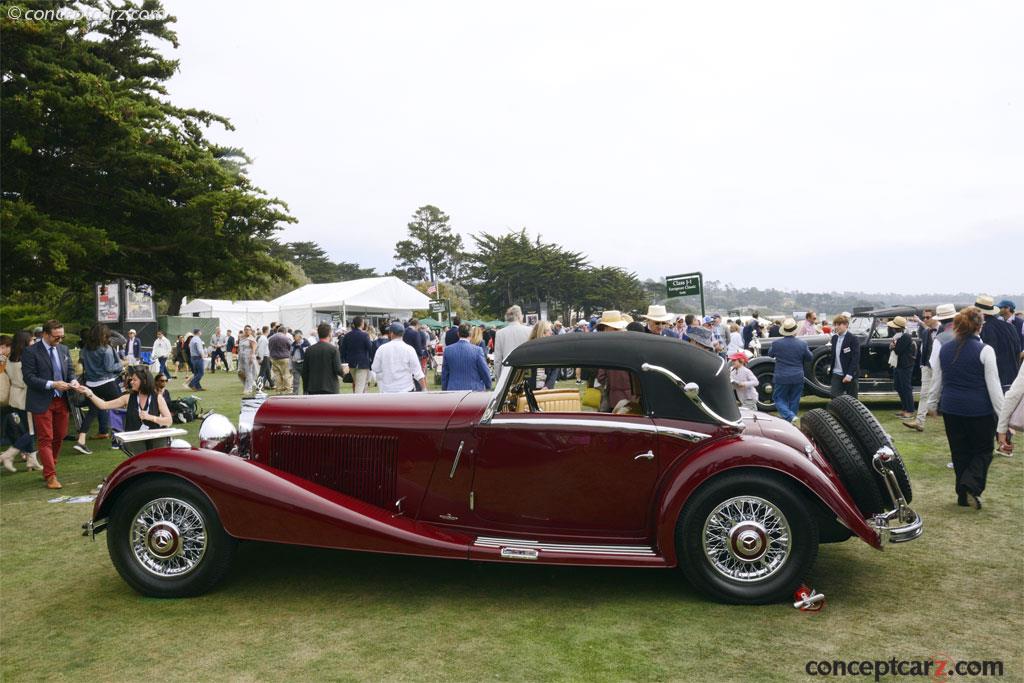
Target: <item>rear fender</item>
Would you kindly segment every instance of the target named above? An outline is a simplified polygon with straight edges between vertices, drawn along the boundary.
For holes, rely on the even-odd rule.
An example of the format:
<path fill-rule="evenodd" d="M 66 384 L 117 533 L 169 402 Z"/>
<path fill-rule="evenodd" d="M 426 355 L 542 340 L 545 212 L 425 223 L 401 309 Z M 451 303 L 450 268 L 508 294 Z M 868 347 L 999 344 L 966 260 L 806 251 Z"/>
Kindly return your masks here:
<path fill-rule="evenodd" d="M 190 482 L 210 499 L 226 531 L 234 538 L 319 547 L 438 557 L 467 558 L 472 538 L 464 534 L 446 531 L 404 516 L 400 510 L 388 511 L 266 466 L 210 450 L 194 448 L 188 450 L 164 448 L 152 450 L 124 462 L 110 474 L 94 504 L 93 521 L 97 522 L 108 516 L 116 498 L 140 478 L 152 475 L 173 476 Z"/>
<path fill-rule="evenodd" d="M 820 468 L 805 455 L 786 445 L 759 436 L 736 436 L 727 441 L 715 440 L 674 465 L 663 480 L 666 484 L 662 488 L 657 517 L 659 521 L 656 533 L 659 550 L 670 566 L 677 564 L 675 532 L 680 513 L 690 496 L 701 486 L 712 478 L 740 468 L 767 470 L 793 479 L 814 496 L 848 528 L 871 546 L 881 549 L 881 543 L 878 535 L 863 518 L 847 492 L 830 479 Z"/>

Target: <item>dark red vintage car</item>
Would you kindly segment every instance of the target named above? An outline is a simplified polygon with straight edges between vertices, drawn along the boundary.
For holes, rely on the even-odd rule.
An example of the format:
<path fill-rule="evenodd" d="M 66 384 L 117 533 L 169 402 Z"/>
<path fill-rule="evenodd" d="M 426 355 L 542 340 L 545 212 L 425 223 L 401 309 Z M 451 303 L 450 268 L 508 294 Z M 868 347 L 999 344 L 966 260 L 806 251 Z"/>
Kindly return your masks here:
<path fill-rule="evenodd" d="M 739 413 L 722 358 L 667 338 L 629 333 L 554 336 L 522 344 L 510 356 L 493 393 L 456 392 L 268 398 L 254 411 L 243 406 L 239 435 L 222 416 L 209 417 L 200 430 L 201 447 L 160 447 L 124 461 L 106 480 L 85 534 L 108 530 L 108 550 L 119 573 L 137 592 L 156 597 L 189 596 L 207 591 L 225 575 L 238 540 L 253 540 L 385 553 L 485 561 L 681 569 L 693 584 L 717 599 L 739 603 L 762 603 L 787 599 L 810 573 L 820 544 L 856 536 L 874 548 L 919 537 L 922 522 L 909 506 L 911 491 L 901 460 L 877 422 L 859 402 L 845 399 L 806 414 L 803 434 L 786 422 L 761 413 Z M 535 390 L 540 369 L 576 367 L 605 386 L 607 413 L 584 406 L 595 392 Z"/>

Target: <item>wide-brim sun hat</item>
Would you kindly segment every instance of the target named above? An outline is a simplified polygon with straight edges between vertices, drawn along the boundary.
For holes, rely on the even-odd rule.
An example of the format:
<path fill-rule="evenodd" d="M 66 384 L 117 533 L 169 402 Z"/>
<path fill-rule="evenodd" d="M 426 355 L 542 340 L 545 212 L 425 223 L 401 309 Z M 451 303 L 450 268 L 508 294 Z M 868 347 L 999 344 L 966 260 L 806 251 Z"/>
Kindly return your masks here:
<path fill-rule="evenodd" d="M 798 330 L 798 326 L 794 318 L 786 318 L 781 325 L 779 331 L 782 336 L 794 336 Z"/>
<path fill-rule="evenodd" d="M 974 305 L 981 310 L 982 313 L 986 315 L 994 315 L 997 311 L 994 303 L 994 299 L 988 295 L 982 294 L 977 296 L 976 300 Z"/>
<path fill-rule="evenodd" d="M 936 307 L 934 318 L 940 321 L 946 321 L 951 320 L 955 317 L 956 313 L 955 305 L 951 303 L 946 304 L 941 304 Z"/>
<path fill-rule="evenodd" d="M 618 330 L 624 330 L 630 321 L 625 319 L 622 313 L 617 310 L 605 310 L 597 321 L 597 325 L 603 325 Z"/>
<path fill-rule="evenodd" d="M 887 326 L 893 328 L 901 329 L 905 329 L 907 325 L 907 320 L 902 316 L 896 316 L 891 320 L 887 322 Z"/>
<path fill-rule="evenodd" d="M 668 313 L 665 306 L 661 305 L 649 305 L 647 313 L 641 317 L 647 320 L 657 322 L 671 322 L 674 318 L 674 316 Z"/>

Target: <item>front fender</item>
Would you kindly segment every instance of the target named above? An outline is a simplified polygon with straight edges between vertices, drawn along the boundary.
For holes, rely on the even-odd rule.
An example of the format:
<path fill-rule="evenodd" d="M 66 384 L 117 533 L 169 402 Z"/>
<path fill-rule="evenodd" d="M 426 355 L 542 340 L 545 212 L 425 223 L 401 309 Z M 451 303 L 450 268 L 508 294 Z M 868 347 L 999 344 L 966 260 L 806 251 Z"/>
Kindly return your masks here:
<path fill-rule="evenodd" d="M 226 531 L 232 536 L 241 539 L 331 548 L 466 559 L 473 539 L 466 535 L 447 531 L 404 517 L 399 510 L 394 513 L 261 464 L 206 449 L 181 449 L 163 448 L 146 452 L 123 462 L 109 476 L 94 504 L 93 523 L 107 517 L 117 496 L 139 478 L 152 475 L 173 476 L 190 482 L 210 499 Z"/>
<path fill-rule="evenodd" d="M 656 533 L 659 550 L 671 567 L 678 563 L 676 551 L 676 526 L 683 507 L 692 494 L 709 479 L 739 468 L 769 470 L 786 476 L 794 480 L 819 499 L 846 526 L 864 541 L 880 550 L 882 545 L 877 532 L 868 525 L 847 493 L 833 482 L 820 468 L 805 455 L 788 446 L 764 437 L 737 435 L 726 441 L 714 440 L 674 465 L 663 481 L 668 482 L 662 488 L 657 517 L 659 521 Z"/>

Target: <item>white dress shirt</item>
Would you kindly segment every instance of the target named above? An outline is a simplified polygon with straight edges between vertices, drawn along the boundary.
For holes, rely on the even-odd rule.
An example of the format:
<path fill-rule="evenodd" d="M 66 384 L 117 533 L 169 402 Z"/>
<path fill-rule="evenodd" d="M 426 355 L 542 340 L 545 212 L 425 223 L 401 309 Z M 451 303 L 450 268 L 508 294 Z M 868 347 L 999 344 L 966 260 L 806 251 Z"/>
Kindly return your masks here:
<path fill-rule="evenodd" d="M 425 378 L 421 365 L 414 348 L 406 343 L 400 337 L 383 344 L 376 352 L 371 369 L 376 374 L 378 383 L 381 393 L 402 393 L 414 391 L 414 381 Z"/>

